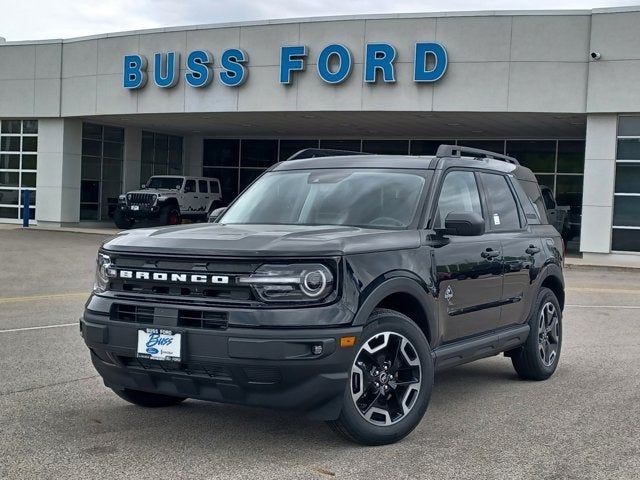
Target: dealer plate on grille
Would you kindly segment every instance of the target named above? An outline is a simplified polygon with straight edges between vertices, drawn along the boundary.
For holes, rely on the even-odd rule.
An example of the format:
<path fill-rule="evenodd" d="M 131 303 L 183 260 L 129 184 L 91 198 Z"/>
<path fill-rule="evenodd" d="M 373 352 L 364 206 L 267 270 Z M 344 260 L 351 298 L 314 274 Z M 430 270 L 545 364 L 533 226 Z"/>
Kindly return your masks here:
<path fill-rule="evenodd" d="M 137 205 L 131 205 L 131 210 L 133 211 L 137 211 L 139 210 L 139 206 Z"/>
<path fill-rule="evenodd" d="M 148 328 L 144 330 L 138 330 L 137 357 L 162 361 L 174 361 L 179 362 L 181 359 L 181 334 L 173 332 L 169 330 Z"/>

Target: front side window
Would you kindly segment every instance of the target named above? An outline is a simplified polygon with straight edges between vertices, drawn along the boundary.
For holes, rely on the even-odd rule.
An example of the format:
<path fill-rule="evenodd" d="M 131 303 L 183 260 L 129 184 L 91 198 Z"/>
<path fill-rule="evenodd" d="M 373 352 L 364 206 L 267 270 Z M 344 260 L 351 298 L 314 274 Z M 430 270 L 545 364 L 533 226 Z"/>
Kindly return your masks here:
<path fill-rule="evenodd" d="M 447 174 L 443 182 L 439 197 L 434 221 L 433 228 L 444 228 L 447 215 L 452 212 L 459 213 L 471 212 L 476 213 L 482 216 L 482 211 L 479 193 L 474 173 L 469 171 L 453 171 Z"/>
<path fill-rule="evenodd" d="M 405 229 L 413 222 L 420 203 L 428 172 L 412 172 L 385 170 L 343 169 L 319 169 L 314 170 L 275 172 L 269 172 L 249 187 L 227 211 L 220 222 L 228 224 L 275 224 L 298 225 L 346 225 L 368 228 Z"/>
<path fill-rule="evenodd" d="M 184 192 L 187 193 L 191 193 L 196 191 L 196 184 L 195 180 L 187 180 L 185 183 Z"/>
<path fill-rule="evenodd" d="M 512 191 L 505 176 L 495 174 L 481 173 L 482 182 L 485 188 L 488 202 L 488 215 L 492 231 L 504 231 L 517 230 L 521 228 L 519 213 L 517 204 Z"/>

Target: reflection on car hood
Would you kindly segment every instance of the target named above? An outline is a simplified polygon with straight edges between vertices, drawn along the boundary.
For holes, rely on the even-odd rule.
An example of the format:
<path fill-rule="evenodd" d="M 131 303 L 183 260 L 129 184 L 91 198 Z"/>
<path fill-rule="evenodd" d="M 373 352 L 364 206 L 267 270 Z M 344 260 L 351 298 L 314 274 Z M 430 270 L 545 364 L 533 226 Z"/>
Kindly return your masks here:
<path fill-rule="evenodd" d="M 417 230 L 393 230 L 367 229 L 344 226 L 247 225 L 196 224 L 184 226 L 130 230 L 123 232 L 104 244 L 104 248 L 115 251 L 149 253 L 239 256 L 327 256 L 402 249 L 416 248 L 420 247 L 420 236 Z"/>

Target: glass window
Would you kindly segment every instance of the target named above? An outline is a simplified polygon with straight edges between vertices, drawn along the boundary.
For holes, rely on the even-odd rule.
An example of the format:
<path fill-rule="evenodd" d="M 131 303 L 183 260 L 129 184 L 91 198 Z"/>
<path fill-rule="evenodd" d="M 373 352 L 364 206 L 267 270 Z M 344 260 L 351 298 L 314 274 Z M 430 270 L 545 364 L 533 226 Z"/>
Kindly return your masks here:
<path fill-rule="evenodd" d="M 101 176 L 101 161 L 99 157 L 82 156 L 81 175 L 82 179 L 95 180 L 99 180 Z"/>
<path fill-rule="evenodd" d="M 123 159 L 123 143 L 106 142 L 106 140 L 103 145 L 103 153 L 104 157 L 116 159 Z"/>
<path fill-rule="evenodd" d="M 281 140 L 279 150 L 279 160 L 282 161 L 286 160 L 294 154 L 301 150 L 309 148 L 318 148 L 319 142 L 318 140 Z"/>
<path fill-rule="evenodd" d="M 20 191 L 17 189 L 0 189 L 0 204 L 7 205 L 19 205 L 20 195 Z"/>
<path fill-rule="evenodd" d="M 612 234 L 612 250 L 617 251 L 630 251 L 635 252 L 640 251 L 640 230 L 632 229 L 624 229 L 614 228 Z"/>
<path fill-rule="evenodd" d="M 97 203 L 99 198 L 99 182 L 90 180 L 82 180 L 81 183 L 81 202 L 93 203 Z"/>
<path fill-rule="evenodd" d="M 640 193 L 640 162 L 638 163 L 619 163 L 616 165 L 615 192 L 620 193 Z"/>
<path fill-rule="evenodd" d="M 145 183 L 153 174 L 153 164 L 144 164 L 144 162 L 141 166 L 141 176 L 140 178 L 142 183 Z"/>
<path fill-rule="evenodd" d="M 37 168 L 37 155 L 22 154 L 22 169 L 29 170 L 36 170 Z"/>
<path fill-rule="evenodd" d="M 278 140 L 242 140 L 241 145 L 241 161 L 240 165 L 243 167 L 266 167 L 270 166 L 277 161 L 278 144 Z"/>
<path fill-rule="evenodd" d="M 36 173 L 22 173 L 21 179 L 21 183 L 22 187 L 36 187 Z"/>
<path fill-rule="evenodd" d="M 422 155 L 431 156 L 436 154 L 437 150 L 440 145 L 455 145 L 456 141 L 454 140 L 411 140 L 410 151 L 410 155 Z"/>
<path fill-rule="evenodd" d="M 556 180 L 556 190 L 555 195 L 556 201 L 559 206 L 568 206 L 577 207 L 582 205 L 583 175 L 557 175 Z"/>
<path fill-rule="evenodd" d="M 89 203 L 81 203 L 80 210 L 80 220 L 98 220 L 98 204 L 96 203 L 93 204 Z"/>
<path fill-rule="evenodd" d="M 363 140 L 362 152 L 377 154 L 400 155 L 407 155 L 409 151 L 409 140 Z"/>
<path fill-rule="evenodd" d="M 195 180 L 188 180 L 185 182 L 184 191 L 186 193 L 191 193 L 196 192 L 196 185 Z"/>
<path fill-rule="evenodd" d="M 540 186 L 546 186 L 553 192 L 555 189 L 555 175 L 536 175 L 536 178 Z"/>
<path fill-rule="evenodd" d="M 452 212 L 456 213 L 473 212 L 482 216 L 482 211 L 479 193 L 474 173 L 469 171 L 452 171 L 446 175 L 441 188 L 439 196 L 437 209 L 433 223 L 433 228 L 444 228 L 447 215 Z"/>
<path fill-rule="evenodd" d="M 345 150 L 359 152 L 361 151 L 361 140 L 320 140 L 320 148 L 327 149 L 332 149 Z"/>
<path fill-rule="evenodd" d="M 543 173 L 547 172 L 551 173 L 555 172 L 556 141 L 538 141 L 521 140 L 517 141 L 506 141 L 506 147 L 507 155 L 515 157 L 523 165 L 527 167 L 536 173 Z"/>
<path fill-rule="evenodd" d="M 24 120 L 23 123 L 23 134 L 37 134 L 38 132 L 38 121 L 36 120 Z"/>
<path fill-rule="evenodd" d="M 216 178 L 220 181 L 222 189 L 222 197 L 225 202 L 229 202 L 237 196 L 238 192 L 238 168 L 221 168 L 205 167 L 203 170 L 203 175 L 209 178 Z"/>
<path fill-rule="evenodd" d="M 153 171 L 154 175 L 167 175 L 168 173 L 168 164 L 166 163 L 154 163 L 153 166 Z"/>
<path fill-rule="evenodd" d="M 0 154 L 0 169 L 20 169 L 20 154 Z"/>
<path fill-rule="evenodd" d="M 20 137 L 16 136 L 2 136 L 0 139 L 0 150 L 8 152 L 20 152 Z"/>
<path fill-rule="evenodd" d="M 486 173 L 480 173 L 488 202 L 488 216 L 492 230 L 501 231 L 517 230 L 521 228 L 519 214 L 517 204 L 512 191 L 505 176 Z"/>
<path fill-rule="evenodd" d="M 0 207 L 0 218 L 5 218 L 18 219 L 19 217 L 18 218 L 19 209 L 16 207 Z"/>
<path fill-rule="evenodd" d="M 122 172 L 121 172 L 123 164 L 122 159 L 118 160 L 114 159 L 104 158 L 102 165 L 102 181 L 109 181 L 120 182 Z"/>
<path fill-rule="evenodd" d="M 640 116 L 629 116 L 623 115 L 619 116 L 618 125 L 618 136 L 640 136 Z"/>
<path fill-rule="evenodd" d="M 19 172 L 0 172 L 0 187 L 19 187 Z"/>
<path fill-rule="evenodd" d="M 104 140 L 107 141 L 115 142 L 120 144 L 124 143 L 124 130 L 123 128 L 104 126 L 103 130 Z"/>
<path fill-rule="evenodd" d="M 12 134 L 21 134 L 21 124 L 20 120 L 3 120 L 1 123 L 1 133 Z"/>
<path fill-rule="evenodd" d="M 541 189 L 545 207 L 548 210 L 552 210 L 556 208 L 556 205 L 555 200 L 553 197 L 552 191 L 548 188 L 543 188 Z"/>
<path fill-rule="evenodd" d="M 636 139 L 619 139 L 617 147 L 617 159 L 622 160 L 640 160 L 640 138 Z"/>
<path fill-rule="evenodd" d="M 82 155 L 88 155 L 98 157 L 102 156 L 102 140 L 95 140 L 83 139 L 82 144 Z"/>
<path fill-rule="evenodd" d="M 263 174 L 265 170 L 261 169 L 242 169 L 240 176 L 240 192 L 244 191 L 253 181 Z"/>
<path fill-rule="evenodd" d="M 564 141 L 560 140 L 558 144 L 557 172 L 562 173 L 584 173 L 585 141 Z"/>
<path fill-rule="evenodd" d="M 147 188 L 155 189 L 179 190 L 182 186 L 184 179 L 181 177 L 153 177 L 148 180 L 147 185 L 146 183 Z M 193 180 L 190 181 L 193 182 Z"/>
<path fill-rule="evenodd" d="M 406 228 L 413 220 L 420 201 L 425 179 L 421 174 L 395 171 L 338 169 L 323 169 L 321 170 L 282 172 L 268 172 L 256 182 L 231 206 L 222 219 L 223 223 L 240 224 L 337 225 L 348 225 L 373 228 L 396 229 Z"/>
<path fill-rule="evenodd" d="M 459 140 L 457 144 L 463 146 L 491 151 L 497 153 L 504 154 L 505 146 L 504 140 Z"/>
<path fill-rule="evenodd" d="M 211 193 L 216 194 L 220 193 L 220 190 L 219 185 L 217 182 L 213 181 L 209 181 L 209 185 L 210 191 Z"/>
<path fill-rule="evenodd" d="M 527 182 L 521 182 L 516 180 L 512 184 L 529 224 L 540 224 L 540 216 L 538 208 L 532 199 L 526 193 L 522 183 L 529 183 Z"/>
<path fill-rule="evenodd" d="M 86 139 L 90 139 L 101 140 L 102 138 L 102 131 L 103 129 L 101 125 L 89 123 L 83 123 L 82 137 Z"/>
<path fill-rule="evenodd" d="M 209 193 L 208 186 L 208 182 L 205 180 L 198 180 L 198 189 L 199 193 Z"/>
<path fill-rule="evenodd" d="M 640 227 L 640 197 L 634 196 L 616 196 L 614 199 L 614 206 L 613 225 L 618 226 L 629 226 Z"/>
<path fill-rule="evenodd" d="M 239 164 L 240 140 L 236 139 L 205 139 L 203 142 L 203 166 L 233 166 L 237 167 Z"/>

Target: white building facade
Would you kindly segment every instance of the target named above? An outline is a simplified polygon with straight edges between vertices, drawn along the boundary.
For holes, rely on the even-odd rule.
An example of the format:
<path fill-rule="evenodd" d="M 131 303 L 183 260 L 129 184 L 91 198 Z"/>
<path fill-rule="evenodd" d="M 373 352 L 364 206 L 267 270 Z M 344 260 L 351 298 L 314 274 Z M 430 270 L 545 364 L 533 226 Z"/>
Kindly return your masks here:
<path fill-rule="evenodd" d="M 535 172 L 541 184 L 551 187 L 559 205 L 568 206 L 575 247 L 588 262 L 606 265 L 640 265 L 640 81 L 640 7 L 580 11 L 482 12 L 335 17 L 169 28 L 63 40 L 0 43 L 0 222 L 20 222 L 24 190 L 31 191 L 30 215 L 34 222 L 60 225 L 109 220 L 119 193 L 135 188 L 153 174 L 187 174 L 220 177 L 225 201 L 229 201 L 270 165 L 305 147 L 321 147 L 380 153 L 433 155 L 439 143 L 455 143 L 511 154 Z"/>

